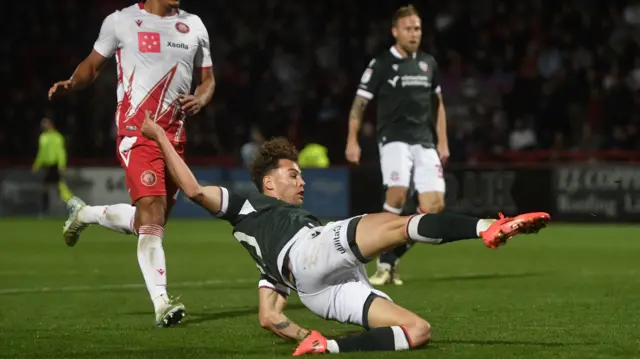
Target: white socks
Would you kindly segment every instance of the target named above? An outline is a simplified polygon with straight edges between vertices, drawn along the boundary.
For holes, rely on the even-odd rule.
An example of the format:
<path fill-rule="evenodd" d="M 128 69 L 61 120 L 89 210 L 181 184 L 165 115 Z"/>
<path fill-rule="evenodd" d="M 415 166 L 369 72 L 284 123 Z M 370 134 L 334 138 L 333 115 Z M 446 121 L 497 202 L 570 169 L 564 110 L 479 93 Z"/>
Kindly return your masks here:
<path fill-rule="evenodd" d="M 495 219 L 483 219 L 479 220 L 476 226 L 476 230 L 478 237 L 481 237 L 481 233 L 485 231 L 490 227 L 492 223 L 496 221 Z"/>
<path fill-rule="evenodd" d="M 335 354 L 339 353 L 339 347 L 336 341 L 334 340 L 327 340 L 327 349 L 331 354 Z"/>
<path fill-rule="evenodd" d="M 162 226 L 156 225 L 146 225 L 140 227 L 138 236 L 137 257 L 146 285 L 156 311 L 163 305 L 169 302 L 166 287 L 167 283 L 166 276 L 166 263 L 164 250 L 162 244 L 164 230 Z M 104 206 L 85 206 L 78 215 L 81 222 L 88 224 L 97 224 L 117 232 L 127 234 L 135 234 L 134 221 L 136 208 L 128 204 L 117 204 Z"/>
<path fill-rule="evenodd" d="M 104 227 L 120 233 L 129 234 L 135 233 L 133 226 L 136 208 L 128 204 L 114 204 L 116 205 L 98 206 L 86 206 L 80 211 L 78 216 L 80 221 L 87 224 L 98 224 Z"/>
<path fill-rule="evenodd" d="M 162 246 L 163 228 L 158 225 L 145 225 L 140 227 L 137 254 L 140 267 L 149 293 L 154 305 L 156 311 L 164 304 L 168 302 L 168 298 L 166 288 L 167 283 L 166 276 L 166 266 L 164 250 Z"/>
<path fill-rule="evenodd" d="M 392 206 L 385 202 L 383 205 L 383 211 L 385 211 L 393 214 L 400 215 L 402 212 L 402 208 L 397 208 Z"/>
<path fill-rule="evenodd" d="M 404 331 L 403 327 L 399 326 L 391 326 L 392 332 L 393 330 L 395 351 L 407 350 L 411 348 L 411 345 L 409 341 L 408 333 Z"/>

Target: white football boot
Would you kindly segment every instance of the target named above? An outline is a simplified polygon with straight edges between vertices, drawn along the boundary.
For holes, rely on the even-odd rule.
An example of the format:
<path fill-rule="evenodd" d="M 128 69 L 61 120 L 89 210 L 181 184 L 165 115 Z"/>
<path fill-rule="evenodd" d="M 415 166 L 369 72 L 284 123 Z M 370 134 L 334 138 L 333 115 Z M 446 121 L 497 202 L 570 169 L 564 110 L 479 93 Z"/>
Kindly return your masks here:
<path fill-rule="evenodd" d="M 393 267 L 389 266 L 388 264 L 380 263 L 379 258 L 378 260 L 376 272 L 369 278 L 370 283 L 375 286 L 381 286 L 389 284 L 399 285 L 397 286 L 403 285 L 403 282 L 400 278 L 398 271 L 399 260 L 397 260 Z"/>
<path fill-rule="evenodd" d="M 156 312 L 156 326 L 165 328 L 173 326 L 179 324 L 186 315 L 186 310 L 184 305 L 178 301 L 179 297 L 175 299 L 170 299 L 169 302 L 161 306 Z"/>
<path fill-rule="evenodd" d="M 82 209 L 86 206 L 85 202 L 79 198 L 74 196 L 67 201 L 67 208 L 69 216 L 63 227 L 63 236 L 66 244 L 70 247 L 75 245 L 80 237 L 80 233 L 89 225 L 84 223 L 79 220 L 78 215 Z"/>

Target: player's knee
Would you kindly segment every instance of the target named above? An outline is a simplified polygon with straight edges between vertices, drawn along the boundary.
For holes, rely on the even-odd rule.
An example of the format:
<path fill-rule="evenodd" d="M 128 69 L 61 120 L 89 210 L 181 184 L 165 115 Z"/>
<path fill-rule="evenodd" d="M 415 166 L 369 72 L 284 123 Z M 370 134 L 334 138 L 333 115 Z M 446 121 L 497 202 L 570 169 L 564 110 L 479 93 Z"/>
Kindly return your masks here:
<path fill-rule="evenodd" d="M 444 196 L 440 195 L 433 195 L 426 198 L 420 200 L 420 210 L 424 213 L 438 213 L 443 211 L 445 206 Z"/>
<path fill-rule="evenodd" d="M 163 197 L 144 197 L 136 201 L 136 223 L 140 225 L 148 225 L 152 224 L 164 226 L 166 217 L 167 207 L 166 199 Z"/>
<path fill-rule="evenodd" d="M 409 324 L 404 326 L 411 341 L 411 344 L 413 348 L 422 346 L 426 344 L 430 341 L 431 337 L 431 325 L 425 320 L 418 317 Z"/>
<path fill-rule="evenodd" d="M 392 187 L 387 190 L 386 197 L 386 203 L 390 206 L 399 209 L 403 207 L 407 197 L 407 189 L 402 187 Z"/>

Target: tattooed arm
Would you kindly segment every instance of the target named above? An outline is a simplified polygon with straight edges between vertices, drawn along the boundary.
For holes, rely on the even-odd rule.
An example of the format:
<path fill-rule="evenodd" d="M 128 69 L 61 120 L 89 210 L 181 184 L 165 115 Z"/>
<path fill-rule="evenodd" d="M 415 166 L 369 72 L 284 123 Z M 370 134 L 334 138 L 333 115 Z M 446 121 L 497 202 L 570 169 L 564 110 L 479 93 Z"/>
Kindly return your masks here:
<path fill-rule="evenodd" d="M 299 342 L 305 339 L 309 335 L 310 330 L 301 327 L 282 313 L 287 303 L 287 298 L 271 288 L 263 287 L 259 289 L 259 320 L 262 327 L 272 332 L 278 336 L 285 339 L 298 341 Z"/>
<path fill-rule="evenodd" d="M 358 135 L 362 121 L 363 115 L 369 100 L 359 95 L 357 95 L 354 100 L 350 111 L 349 120 L 349 129 L 348 133 L 347 146 L 345 154 L 348 161 L 354 163 L 359 163 L 361 151 L 358 141 Z"/>

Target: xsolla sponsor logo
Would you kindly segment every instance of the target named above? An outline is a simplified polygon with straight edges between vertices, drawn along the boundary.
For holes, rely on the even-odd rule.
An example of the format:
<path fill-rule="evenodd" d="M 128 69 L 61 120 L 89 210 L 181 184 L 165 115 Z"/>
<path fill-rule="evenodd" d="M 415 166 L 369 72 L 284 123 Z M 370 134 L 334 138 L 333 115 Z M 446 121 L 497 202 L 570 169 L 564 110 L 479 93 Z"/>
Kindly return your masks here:
<path fill-rule="evenodd" d="M 166 44 L 167 47 L 169 47 L 181 49 L 188 50 L 189 46 L 183 43 L 179 42 L 177 42 L 167 41 Z"/>

